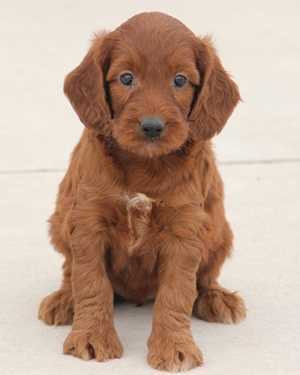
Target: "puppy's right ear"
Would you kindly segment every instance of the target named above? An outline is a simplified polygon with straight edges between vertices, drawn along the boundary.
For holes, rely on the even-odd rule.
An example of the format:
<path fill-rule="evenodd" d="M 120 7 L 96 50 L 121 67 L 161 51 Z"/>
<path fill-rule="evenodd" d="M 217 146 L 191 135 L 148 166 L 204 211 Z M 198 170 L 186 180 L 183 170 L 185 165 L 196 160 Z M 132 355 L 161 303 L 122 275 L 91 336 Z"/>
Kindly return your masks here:
<path fill-rule="evenodd" d="M 79 66 L 66 76 L 64 84 L 64 91 L 83 124 L 89 128 L 100 129 L 111 120 L 111 113 L 108 101 L 108 94 L 105 85 L 105 75 L 108 69 L 110 52 L 109 43 L 106 42 L 106 34 L 97 35 L 89 51 Z"/>

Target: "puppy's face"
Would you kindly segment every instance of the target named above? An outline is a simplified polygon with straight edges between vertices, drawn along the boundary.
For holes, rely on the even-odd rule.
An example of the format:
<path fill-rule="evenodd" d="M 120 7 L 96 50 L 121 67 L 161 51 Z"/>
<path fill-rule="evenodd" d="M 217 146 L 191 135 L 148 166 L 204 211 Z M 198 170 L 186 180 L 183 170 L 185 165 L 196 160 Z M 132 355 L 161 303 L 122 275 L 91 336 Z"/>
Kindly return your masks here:
<path fill-rule="evenodd" d="M 221 130 L 239 98 L 237 87 L 223 69 L 208 39 L 199 39 L 179 21 L 166 15 L 158 13 L 145 13 L 132 18 L 113 32 L 96 38 L 88 54 L 81 64 L 65 80 L 65 91 L 81 120 L 87 127 L 94 128 L 105 137 L 113 137 L 121 148 L 142 157 L 157 157 L 171 153 L 181 148 L 188 139 L 207 139 Z"/>
<path fill-rule="evenodd" d="M 199 84 L 199 75 L 195 62 L 195 58 L 192 48 L 188 45 L 178 49 L 178 40 L 173 36 L 173 40 L 163 41 L 153 37 L 150 41 L 149 35 L 142 34 L 138 36 L 142 41 L 136 44 L 134 40 L 118 42 L 111 54 L 111 63 L 106 77 L 110 98 L 110 103 L 113 115 L 112 128 L 112 135 L 121 147 L 140 156 L 154 157 L 169 153 L 178 149 L 185 143 L 189 135 L 189 126 L 188 117 L 191 110 L 195 89 Z M 151 48 L 139 49 L 136 45 L 142 44 L 146 46 L 151 43 Z"/>

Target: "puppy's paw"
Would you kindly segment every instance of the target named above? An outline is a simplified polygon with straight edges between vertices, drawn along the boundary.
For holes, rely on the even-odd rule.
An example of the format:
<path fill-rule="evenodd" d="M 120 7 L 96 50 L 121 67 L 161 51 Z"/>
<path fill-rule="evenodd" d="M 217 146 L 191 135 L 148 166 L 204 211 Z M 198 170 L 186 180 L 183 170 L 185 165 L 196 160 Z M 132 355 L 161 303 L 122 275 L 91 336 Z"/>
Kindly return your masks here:
<path fill-rule="evenodd" d="M 150 337 L 148 344 L 149 349 L 148 360 L 149 365 L 156 369 L 171 372 L 177 372 L 186 371 L 199 366 L 203 365 L 203 358 L 200 350 L 194 342 L 191 336 L 183 335 L 183 336 L 171 334 L 168 335 L 164 334 L 161 336 L 158 335 Z"/>
<path fill-rule="evenodd" d="M 40 304 L 38 318 L 44 322 L 49 325 L 60 325 L 71 324 L 73 319 L 73 302 L 71 292 L 70 290 L 59 290 L 44 298 Z"/>
<path fill-rule="evenodd" d="M 121 357 L 123 352 L 123 349 L 118 337 L 114 329 L 110 329 L 107 333 L 103 332 L 99 332 L 99 330 L 73 330 L 68 336 L 65 341 L 64 345 L 63 350 L 65 354 L 70 354 L 76 357 L 80 358 L 84 360 L 96 359 L 96 361 L 102 362 Z"/>
<path fill-rule="evenodd" d="M 225 289 L 221 288 L 215 289 L 209 289 L 199 296 L 196 301 L 194 307 L 194 312 L 197 317 L 206 321 L 211 322 L 228 323 L 226 324 L 234 323 L 238 323 L 246 317 L 246 308 L 243 299 L 236 293 L 229 292 Z"/>

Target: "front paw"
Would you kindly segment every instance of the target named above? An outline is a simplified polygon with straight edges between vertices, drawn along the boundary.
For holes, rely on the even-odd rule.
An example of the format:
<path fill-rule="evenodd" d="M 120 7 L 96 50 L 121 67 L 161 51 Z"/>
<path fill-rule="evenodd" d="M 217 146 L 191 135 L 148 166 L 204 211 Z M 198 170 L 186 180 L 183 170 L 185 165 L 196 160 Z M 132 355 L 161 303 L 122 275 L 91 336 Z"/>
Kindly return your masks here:
<path fill-rule="evenodd" d="M 116 333 L 113 328 L 106 332 L 102 332 L 96 329 L 92 330 L 73 330 L 68 336 L 65 341 L 63 350 L 65 354 L 70 354 L 76 357 L 80 358 L 84 360 L 89 360 L 93 358 L 100 362 L 106 361 L 112 359 L 119 358 L 122 356 L 123 350 L 122 346 Z"/>
<path fill-rule="evenodd" d="M 151 336 L 148 342 L 149 351 L 148 356 L 148 362 L 153 368 L 164 371 L 175 372 L 186 371 L 199 366 L 203 365 L 203 359 L 201 351 L 196 345 L 190 334 L 175 334 L 171 333 L 167 334 L 156 334 Z"/>

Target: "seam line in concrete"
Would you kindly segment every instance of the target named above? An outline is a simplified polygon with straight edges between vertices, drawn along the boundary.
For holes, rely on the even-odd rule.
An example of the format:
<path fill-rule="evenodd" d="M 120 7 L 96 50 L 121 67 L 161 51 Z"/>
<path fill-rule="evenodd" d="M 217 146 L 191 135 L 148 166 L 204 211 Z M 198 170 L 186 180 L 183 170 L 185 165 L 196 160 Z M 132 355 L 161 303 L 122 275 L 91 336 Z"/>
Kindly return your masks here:
<path fill-rule="evenodd" d="M 231 165 L 246 165 L 273 164 L 291 164 L 300 163 L 300 158 L 291 158 L 287 159 L 271 159 L 251 160 L 243 160 L 231 161 L 227 161 L 219 162 L 220 165 L 226 165 L 224 166 Z"/>
<path fill-rule="evenodd" d="M 248 160 L 228 161 L 218 162 L 219 165 L 224 166 L 248 165 L 259 165 L 282 164 L 291 164 L 300 163 L 300 158 L 292 158 L 288 159 L 270 159 L 252 160 Z M 36 168 L 36 169 L 4 170 L 0 170 L 0 175 L 4 175 L 25 174 L 32 174 L 55 173 L 62 173 L 66 171 L 66 169 L 60 168 Z"/>

